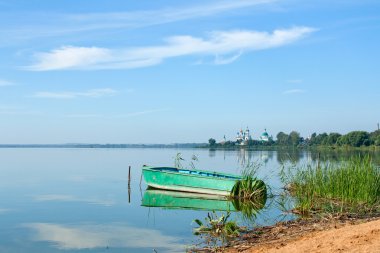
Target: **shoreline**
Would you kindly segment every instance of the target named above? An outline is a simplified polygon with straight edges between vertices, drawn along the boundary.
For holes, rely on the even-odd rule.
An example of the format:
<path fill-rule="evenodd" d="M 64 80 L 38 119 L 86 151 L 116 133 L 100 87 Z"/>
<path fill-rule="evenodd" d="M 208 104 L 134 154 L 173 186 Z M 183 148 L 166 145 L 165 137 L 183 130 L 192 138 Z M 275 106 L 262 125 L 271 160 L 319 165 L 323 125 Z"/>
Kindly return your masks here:
<path fill-rule="evenodd" d="M 254 253 L 271 252 L 380 252 L 380 216 L 365 218 L 352 218 L 343 216 L 335 218 L 315 220 L 316 219 L 300 219 L 292 221 L 280 222 L 272 226 L 259 227 L 246 233 L 236 240 L 232 241 L 230 245 L 220 248 L 219 252 L 237 253 L 238 252 Z M 213 252 L 206 249 L 206 252 Z"/>

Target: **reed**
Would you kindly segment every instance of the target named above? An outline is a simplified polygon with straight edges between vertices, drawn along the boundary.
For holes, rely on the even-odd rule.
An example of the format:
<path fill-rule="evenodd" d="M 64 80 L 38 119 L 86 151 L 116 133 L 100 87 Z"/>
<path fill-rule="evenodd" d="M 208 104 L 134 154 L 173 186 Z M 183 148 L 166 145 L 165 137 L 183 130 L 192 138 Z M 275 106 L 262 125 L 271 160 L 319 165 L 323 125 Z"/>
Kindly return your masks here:
<path fill-rule="evenodd" d="M 289 178 L 290 180 L 289 189 L 291 193 L 295 198 L 297 211 L 302 214 L 309 214 L 315 212 L 364 214 L 380 212 L 380 168 L 375 166 L 372 162 L 370 156 L 356 156 L 346 161 L 335 163 L 324 163 L 316 165 L 309 165 L 305 167 L 296 167 L 294 172 Z"/>
<path fill-rule="evenodd" d="M 267 195 L 267 188 L 265 183 L 261 180 L 256 178 L 257 172 L 261 165 L 256 163 L 248 163 L 243 169 L 241 173 L 242 175 L 242 179 L 238 180 L 233 187 L 230 194 L 232 198 L 237 198 L 241 200 L 252 200 L 256 199 L 261 201 L 262 199 L 266 199 Z"/>

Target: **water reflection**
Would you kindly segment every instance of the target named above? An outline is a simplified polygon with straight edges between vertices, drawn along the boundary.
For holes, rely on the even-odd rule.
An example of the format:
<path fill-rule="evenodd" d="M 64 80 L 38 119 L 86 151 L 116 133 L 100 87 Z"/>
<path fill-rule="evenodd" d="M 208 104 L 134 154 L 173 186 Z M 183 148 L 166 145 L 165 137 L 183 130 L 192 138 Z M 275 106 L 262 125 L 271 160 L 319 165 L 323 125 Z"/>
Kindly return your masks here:
<path fill-rule="evenodd" d="M 277 157 L 277 162 L 280 164 L 287 163 L 289 162 L 294 164 L 299 162 L 304 156 L 304 151 L 302 151 L 298 149 L 290 149 L 286 150 L 280 150 L 276 152 Z"/>
<path fill-rule="evenodd" d="M 93 225 L 89 224 L 75 225 L 67 225 L 48 223 L 30 223 L 23 225 L 32 230 L 33 234 L 30 239 L 33 241 L 53 243 L 53 247 L 63 250 L 76 250 L 102 248 L 127 248 L 131 249 L 136 248 L 152 248 L 152 246 L 159 251 L 166 252 L 183 252 L 184 246 L 179 242 L 181 238 L 165 235 L 160 231 L 152 229 L 146 229 L 137 227 L 133 227 L 127 224 L 113 223 L 115 224 Z"/>
<path fill-rule="evenodd" d="M 264 208 L 267 199 L 265 195 L 258 199 L 257 198 L 252 200 L 248 199 L 243 200 L 238 198 L 228 198 L 224 196 L 182 192 L 170 191 L 154 189 L 147 189 L 144 194 L 141 205 L 147 207 L 158 207 L 164 209 L 187 209 L 192 210 L 215 211 L 239 212 L 245 220 L 252 220 L 256 217 L 260 210 Z"/>
<path fill-rule="evenodd" d="M 214 209 L 211 213 L 208 213 L 206 217 L 202 219 L 195 219 L 194 222 L 200 226 L 194 229 L 194 234 L 200 237 L 200 243 L 197 243 L 194 247 L 196 252 L 198 246 L 205 246 L 214 249 L 218 249 L 219 246 L 226 245 L 234 238 L 240 235 L 240 233 L 246 231 L 246 227 L 241 225 L 237 220 L 230 220 L 231 213 L 228 211 L 217 214 Z M 266 195 L 258 199 L 231 199 L 235 210 L 243 217 L 243 222 L 246 221 L 253 223 L 262 208 L 263 209 L 266 203 Z"/>
<path fill-rule="evenodd" d="M 277 162 L 299 161 L 298 165 L 314 161 L 327 161 L 347 159 L 355 154 L 370 154 L 375 164 L 380 164 L 380 152 L 348 152 L 340 151 L 318 152 L 285 150 L 273 151 L 223 150 L 191 149 L 23 149 L 0 149 L 0 156 L 2 161 L 0 183 L 0 252 L 78 252 L 151 252 L 155 248 L 159 252 L 184 252 L 186 245 L 190 245 L 194 239 L 190 225 L 194 218 L 203 218 L 212 210 L 231 211 L 232 220 L 240 220 L 244 208 L 227 200 L 205 199 L 195 205 L 196 198 L 173 196 L 162 196 L 162 200 L 168 204 L 151 201 L 156 193 L 147 191 L 145 196 L 138 190 L 146 188 L 144 182 L 140 185 L 140 169 L 143 164 L 162 165 L 172 165 L 175 154 L 181 152 L 185 158 L 197 154 L 199 158 L 198 168 L 234 174 L 239 174 L 241 167 L 240 161 L 247 163 L 259 161 L 264 165 L 257 173 L 276 194 L 281 194 L 283 186 L 278 173 L 283 165 Z M 256 216 L 254 222 L 247 222 L 246 226 L 271 225 L 278 221 L 278 217 L 291 208 L 292 202 L 286 199 L 282 200 L 280 195 L 277 201 L 269 198 L 263 207 L 248 207 Z M 128 165 L 132 165 L 131 200 L 128 204 Z M 178 209 L 185 207 L 177 201 L 188 202 L 183 211 Z M 146 201 L 150 207 L 141 206 L 141 200 Z M 199 206 L 204 207 L 206 211 L 198 210 Z M 294 217 L 287 215 L 283 219 L 290 219 Z M 23 228 L 18 224 L 28 224 Z"/>
<path fill-rule="evenodd" d="M 46 194 L 44 195 L 40 195 L 34 196 L 34 200 L 41 202 L 49 201 L 66 202 L 82 202 L 86 203 L 99 205 L 104 206 L 112 206 L 116 203 L 112 200 L 104 200 L 96 198 L 82 198 L 70 195 L 58 194 Z"/>
<path fill-rule="evenodd" d="M 233 203 L 222 196 L 214 195 L 192 193 L 160 190 L 153 189 L 149 189 L 145 191 L 144 196 L 142 200 L 142 206 L 149 207 L 160 207 L 166 209 L 184 209 L 213 211 L 235 211 Z"/>
<path fill-rule="evenodd" d="M 274 151 L 262 150 L 264 151 L 254 150 L 249 150 L 242 148 L 241 149 L 231 150 L 221 150 L 209 149 L 209 157 L 214 157 L 222 155 L 226 158 L 226 154 L 236 156 L 238 165 L 242 167 L 252 162 L 266 164 L 272 160 L 275 155 L 278 164 L 292 163 L 295 164 L 301 162 L 305 162 L 307 163 L 319 161 L 337 161 L 346 160 L 353 156 L 361 156 L 370 155 L 375 163 L 376 164 L 380 164 L 380 152 L 372 150 L 336 150 L 332 149 L 320 150 L 305 150 L 294 148 L 289 148 L 279 149 Z"/>
<path fill-rule="evenodd" d="M 7 213 L 11 211 L 12 211 L 12 209 L 2 208 L 0 208 L 0 215 L 3 214 Z"/>

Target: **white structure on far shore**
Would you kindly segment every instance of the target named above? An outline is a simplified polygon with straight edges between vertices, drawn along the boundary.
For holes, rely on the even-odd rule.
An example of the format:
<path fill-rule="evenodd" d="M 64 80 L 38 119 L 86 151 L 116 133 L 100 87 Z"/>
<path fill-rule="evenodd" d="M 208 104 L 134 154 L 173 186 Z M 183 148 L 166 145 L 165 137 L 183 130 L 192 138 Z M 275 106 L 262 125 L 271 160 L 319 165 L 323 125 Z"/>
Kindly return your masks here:
<path fill-rule="evenodd" d="M 260 140 L 264 142 L 267 142 L 273 137 L 269 136 L 269 134 L 267 132 L 266 128 L 260 137 Z"/>
<path fill-rule="evenodd" d="M 244 132 L 242 129 L 238 132 L 237 131 L 236 142 L 237 142 L 241 145 L 246 145 L 250 139 L 251 140 L 252 140 L 252 136 L 251 138 L 249 127 L 248 129 L 248 126 Z"/>

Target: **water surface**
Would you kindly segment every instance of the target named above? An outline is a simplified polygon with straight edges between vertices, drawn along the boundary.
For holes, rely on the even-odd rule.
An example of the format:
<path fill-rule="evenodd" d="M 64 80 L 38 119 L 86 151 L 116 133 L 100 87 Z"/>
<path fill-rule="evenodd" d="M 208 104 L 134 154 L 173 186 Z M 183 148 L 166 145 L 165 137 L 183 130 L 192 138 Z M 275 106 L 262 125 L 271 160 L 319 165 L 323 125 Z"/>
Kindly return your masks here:
<path fill-rule="evenodd" d="M 177 153 L 181 152 L 184 158 L 190 160 L 192 155 L 197 155 L 199 160 L 195 167 L 203 169 L 238 174 L 244 164 L 255 161 L 262 164 L 259 174 L 272 189 L 275 194 L 281 192 L 282 183 L 278 175 L 283 161 L 292 161 L 299 164 L 311 162 L 317 158 L 317 154 L 306 152 L 246 151 L 242 150 L 230 151 L 215 151 L 203 149 L 32 149 L 19 149 L 0 149 L 1 166 L 0 171 L 0 252 L 122 252 L 150 252 L 154 249 L 158 252 L 183 252 L 199 240 L 191 233 L 195 225 L 191 222 L 196 218 L 202 219 L 207 216 L 207 211 L 145 207 L 141 206 L 146 186 L 144 182 L 140 184 L 141 166 L 145 164 L 155 166 L 172 166 Z M 275 201 L 269 200 L 250 226 L 271 224 L 281 219 L 292 219 L 292 215 L 284 215 L 283 211 Z M 351 156 L 350 154 L 330 153 L 322 155 L 322 159 L 332 160 Z M 129 198 L 128 191 L 128 169 L 131 165 L 131 193 Z M 242 222 L 239 213 L 234 213 L 233 218 Z M 184 166 L 189 163 L 184 161 Z"/>

